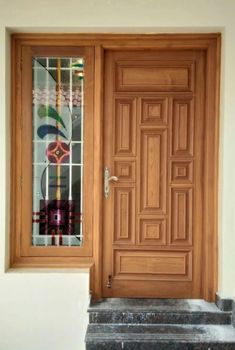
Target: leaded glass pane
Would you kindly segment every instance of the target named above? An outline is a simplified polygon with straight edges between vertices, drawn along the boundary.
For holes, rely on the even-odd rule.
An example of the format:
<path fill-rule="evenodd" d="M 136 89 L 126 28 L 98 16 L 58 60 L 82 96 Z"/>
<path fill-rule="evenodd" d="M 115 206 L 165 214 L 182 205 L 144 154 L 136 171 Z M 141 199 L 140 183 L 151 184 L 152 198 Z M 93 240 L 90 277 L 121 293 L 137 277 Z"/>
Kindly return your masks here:
<path fill-rule="evenodd" d="M 81 246 L 83 242 L 82 227 L 82 188 L 83 166 L 83 107 L 84 58 L 54 57 L 36 57 L 32 59 L 33 79 L 33 89 L 32 93 L 33 103 L 33 190 L 33 214 L 32 245 L 37 246 Z"/>

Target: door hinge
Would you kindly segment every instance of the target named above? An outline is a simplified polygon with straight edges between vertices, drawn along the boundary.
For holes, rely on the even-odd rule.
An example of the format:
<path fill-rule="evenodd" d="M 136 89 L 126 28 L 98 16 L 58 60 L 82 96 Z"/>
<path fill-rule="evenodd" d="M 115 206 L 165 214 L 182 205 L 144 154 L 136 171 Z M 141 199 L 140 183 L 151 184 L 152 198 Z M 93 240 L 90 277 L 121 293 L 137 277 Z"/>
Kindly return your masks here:
<path fill-rule="evenodd" d="M 108 281 L 106 285 L 107 288 L 111 288 L 112 286 L 112 277 L 110 274 L 108 277 Z"/>

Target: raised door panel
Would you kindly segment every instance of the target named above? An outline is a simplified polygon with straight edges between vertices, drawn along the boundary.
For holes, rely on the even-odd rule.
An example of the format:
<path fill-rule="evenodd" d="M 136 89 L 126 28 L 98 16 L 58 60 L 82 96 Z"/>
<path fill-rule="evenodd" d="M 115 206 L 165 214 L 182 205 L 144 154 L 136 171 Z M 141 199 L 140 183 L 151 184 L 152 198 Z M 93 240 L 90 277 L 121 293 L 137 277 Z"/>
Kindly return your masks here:
<path fill-rule="evenodd" d="M 121 60 L 116 62 L 116 70 L 115 74 L 116 80 L 116 91 L 191 91 L 192 89 L 193 76 L 194 70 L 192 61 L 176 62 L 178 61 L 150 61 L 146 60 L 130 62 Z"/>
<path fill-rule="evenodd" d="M 114 190 L 114 243 L 131 244 L 135 242 L 135 235 L 134 237 L 135 229 L 135 192 L 134 188 L 124 187 L 115 187 Z"/>
<path fill-rule="evenodd" d="M 172 127 L 171 133 L 172 137 L 172 156 L 178 156 L 180 157 L 185 156 L 192 157 L 194 154 L 194 113 L 193 100 L 182 99 L 178 100 L 173 100 Z"/>
<path fill-rule="evenodd" d="M 114 136 L 115 140 L 114 141 L 115 147 L 114 154 L 117 156 L 135 156 L 135 145 L 136 115 L 136 106 L 135 99 L 126 99 L 115 99 L 115 129 Z"/>
<path fill-rule="evenodd" d="M 192 245 L 193 229 L 193 188 L 172 188 L 171 191 L 171 243 L 175 245 Z"/>
<path fill-rule="evenodd" d="M 136 178 L 136 170 L 135 161 L 131 160 L 127 160 L 123 159 L 121 160 L 119 159 L 114 161 L 114 172 L 115 174 L 118 178 L 119 183 L 122 182 L 135 182 Z"/>
<path fill-rule="evenodd" d="M 171 183 L 174 184 L 180 184 L 178 183 L 185 184 L 192 184 L 193 182 L 193 161 L 191 160 L 174 160 L 172 161 L 171 162 Z"/>
<path fill-rule="evenodd" d="M 142 98 L 141 105 L 142 103 L 141 112 L 142 113 L 141 122 L 142 124 L 167 125 L 168 99 L 166 98 Z"/>
<path fill-rule="evenodd" d="M 125 280 L 146 280 L 146 282 L 149 280 L 176 280 L 180 281 L 191 280 L 192 276 L 192 256 L 191 251 L 187 250 L 183 251 L 151 251 L 119 250 L 115 250 L 114 255 L 114 264 L 115 268 L 114 275 L 115 280 L 119 278 Z"/>
<path fill-rule="evenodd" d="M 166 214 L 166 171 L 167 153 L 166 155 L 167 147 L 166 130 L 152 129 L 141 129 L 140 152 L 140 211 L 143 215 L 147 213 L 154 214 Z"/>
<path fill-rule="evenodd" d="M 144 217 L 146 218 L 141 218 L 139 224 L 139 244 L 146 245 L 166 245 L 166 219 L 164 218 L 157 218 L 159 217 L 152 218 L 148 218 Z"/>

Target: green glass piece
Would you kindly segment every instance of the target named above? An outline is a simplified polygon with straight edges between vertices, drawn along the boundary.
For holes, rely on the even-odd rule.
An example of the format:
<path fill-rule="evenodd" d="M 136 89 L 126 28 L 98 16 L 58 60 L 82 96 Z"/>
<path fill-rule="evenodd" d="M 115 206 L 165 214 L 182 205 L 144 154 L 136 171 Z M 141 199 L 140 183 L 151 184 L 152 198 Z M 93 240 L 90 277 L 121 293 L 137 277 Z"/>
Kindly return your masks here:
<path fill-rule="evenodd" d="M 84 64 L 79 62 L 74 62 L 76 63 L 72 63 L 72 67 L 79 68 L 83 68 L 84 66 Z"/>
<path fill-rule="evenodd" d="M 42 118 L 48 117 L 54 119 L 58 122 L 66 129 L 66 127 L 64 123 L 62 118 L 61 117 L 54 108 L 48 105 L 49 106 L 44 105 L 40 105 L 38 109 L 38 115 L 41 119 Z"/>

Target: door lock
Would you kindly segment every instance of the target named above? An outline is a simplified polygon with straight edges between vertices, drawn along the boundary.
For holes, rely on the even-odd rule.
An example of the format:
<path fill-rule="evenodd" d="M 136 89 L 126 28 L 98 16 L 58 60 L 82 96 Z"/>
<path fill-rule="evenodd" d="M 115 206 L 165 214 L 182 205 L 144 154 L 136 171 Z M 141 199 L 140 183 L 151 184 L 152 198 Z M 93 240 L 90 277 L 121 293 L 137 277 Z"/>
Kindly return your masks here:
<path fill-rule="evenodd" d="M 105 198 L 109 198 L 108 197 L 110 193 L 110 189 L 109 184 L 110 181 L 118 181 L 118 177 L 114 176 L 110 176 L 109 168 L 105 167 L 104 172 L 104 194 Z"/>
<path fill-rule="evenodd" d="M 108 281 L 106 285 L 107 288 L 111 288 L 112 284 L 112 277 L 110 274 L 108 277 Z"/>

